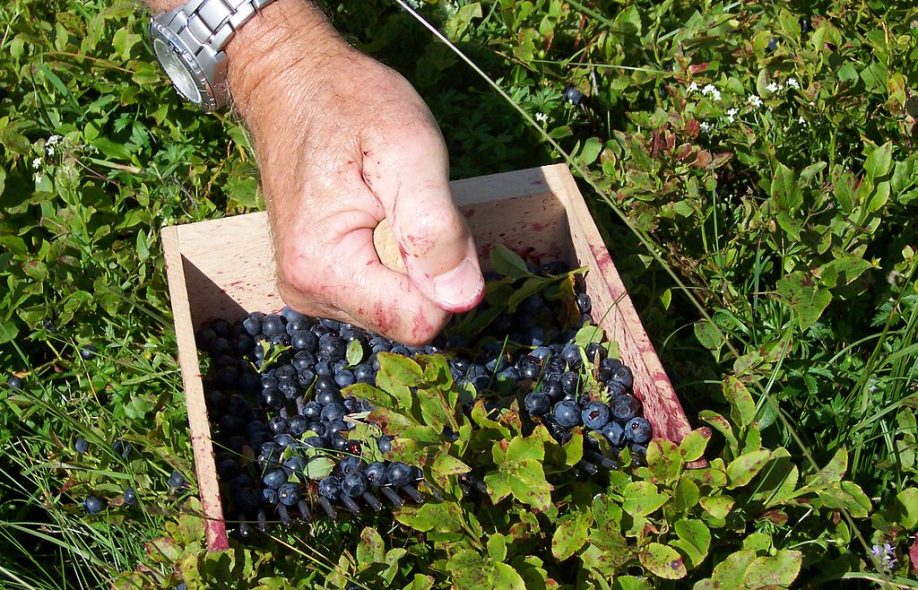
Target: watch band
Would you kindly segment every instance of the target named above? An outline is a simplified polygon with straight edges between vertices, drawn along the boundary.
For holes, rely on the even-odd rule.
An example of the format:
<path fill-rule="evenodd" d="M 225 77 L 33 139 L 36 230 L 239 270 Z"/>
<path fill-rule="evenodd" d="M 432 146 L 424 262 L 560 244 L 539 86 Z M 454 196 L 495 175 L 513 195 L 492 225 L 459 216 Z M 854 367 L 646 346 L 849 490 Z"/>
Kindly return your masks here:
<path fill-rule="evenodd" d="M 276 0 L 191 0 L 171 13 L 172 18 L 165 24 L 181 38 L 197 59 L 219 60 L 218 56 L 240 28 L 260 10 Z"/>

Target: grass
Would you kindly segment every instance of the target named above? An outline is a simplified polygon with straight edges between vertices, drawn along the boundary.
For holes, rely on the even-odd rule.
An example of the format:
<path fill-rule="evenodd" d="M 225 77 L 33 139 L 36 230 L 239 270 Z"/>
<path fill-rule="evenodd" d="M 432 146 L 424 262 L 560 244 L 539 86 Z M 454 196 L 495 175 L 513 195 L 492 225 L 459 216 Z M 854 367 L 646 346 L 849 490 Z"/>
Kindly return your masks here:
<path fill-rule="evenodd" d="M 847 448 L 847 475 L 872 498 L 875 514 L 886 514 L 916 478 L 918 301 L 914 244 L 918 179 L 913 142 L 916 40 L 907 25 L 918 16 L 909 2 L 768 4 L 714 3 L 701 10 L 683 2 L 536 2 L 532 11 L 519 2 L 426 2 L 416 13 L 403 3 L 344 1 L 330 9 L 347 36 L 408 76 L 430 103 L 449 143 L 455 178 L 567 160 L 589 190 L 591 208 L 692 419 L 703 409 L 725 409 L 724 376 L 735 375 L 753 392 L 761 440 L 770 447 L 785 446 L 808 474 Z M 339 564 L 322 546 L 356 546 L 360 531 L 325 531 L 332 544 L 281 537 L 270 547 L 237 554 L 247 565 L 217 563 L 195 553 L 193 488 L 176 498 L 164 485 L 171 470 L 193 473 L 157 228 L 259 208 L 254 161 L 243 130 L 228 116 L 202 117 L 179 103 L 166 85 L 141 34 L 144 17 L 131 2 L 13 1 L 0 8 L 0 77 L 0 281 L 0 368 L 25 377 L 24 391 L 0 391 L 0 440 L 9 451 L 0 459 L 0 576 L 10 588 L 97 588 L 130 574 L 166 588 L 193 571 L 250 578 L 286 572 L 306 580 Z M 848 518 L 848 548 L 828 522 L 810 517 L 775 533 L 806 533 L 813 545 L 802 580 L 834 558 L 835 580 L 906 587 L 908 530 Z M 138 510 L 113 509 L 96 518 L 83 517 L 76 504 L 91 490 L 115 500 L 127 484 L 136 485 L 142 500 Z M 889 540 L 897 542 L 900 570 L 876 571 L 868 547 Z M 391 532 L 423 565 L 430 549 L 395 527 Z M 589 98 L 577 107 L 560 98 L 567 83 L 578 86 Z M 117 438 L 129 441 L 137 454 L 124 460 L 110 447 Z M 79 434 L 93 444 L 88 456 L 76 456 L 71 441 Z M 177 540 L 175 550 L 152 550 L 151 541 L 168 535 Z M 77 352 L 87 342 L 98 346 L 99 355 L 84 361 Z M 314 565 L 299 569 L 283 553 Z"/>

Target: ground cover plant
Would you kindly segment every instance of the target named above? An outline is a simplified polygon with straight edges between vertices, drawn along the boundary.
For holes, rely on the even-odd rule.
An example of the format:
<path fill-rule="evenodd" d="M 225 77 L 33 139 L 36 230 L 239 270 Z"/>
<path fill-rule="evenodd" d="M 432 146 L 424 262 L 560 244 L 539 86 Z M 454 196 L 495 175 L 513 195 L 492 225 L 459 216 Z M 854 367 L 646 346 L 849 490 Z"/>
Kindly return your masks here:
<path fill-rule="evenodd" d="M 256 170 L 244 131 L 229 115 L 202 117 L 180 103 L 155 65 L 143 34 L 144 17 L 132 1 L 14 0 L 0 7 L 0 369 L 0 437 L 6 451 L 0 459 L 0 577 L 11 588 L 122 587 L 347 587 L 556 587 L 743 587 L 832 585 L 914 587 L 916 556 L 916 293 L 918 14 L 910 2 L 737 2 L 512 0 L 441 2 L 342 1 L 328 4 L 329 13 L 353 42 L 403 72 L 425 95 L 445 132 L 456 178 L 537 165 L 567 157 L 584 184 L 591 208 L 693 424 L 700 429 L 680 446 L 650 443 L 645 467 L 625 466 L 602 481 L 583 480 L 549 490 L 551 469 L 573 459 L 540 431 L 524 432 L 511 415 L 495 420 L 479 415 L 483 440 L 434 438 L 426 452 L 430 479 L 442 481 L 445 497 L 374 520 L 275 530 L 272 540 L 209 556 L 204 550 L 157 228 L 259 208 Z M 485 471 L 488 501 L 467 502 L 456 482 L 465 465 Z M 380 394 L 375 405 L 421 432 L 405 402 Z M 706 470 L 684 469 L 702 450 L 712 465 Z M 475 72 L 444 40 L 471 60 L 497 87 Z M 431 23 L 443 40 L 424 29 L 409 8 Z"/>

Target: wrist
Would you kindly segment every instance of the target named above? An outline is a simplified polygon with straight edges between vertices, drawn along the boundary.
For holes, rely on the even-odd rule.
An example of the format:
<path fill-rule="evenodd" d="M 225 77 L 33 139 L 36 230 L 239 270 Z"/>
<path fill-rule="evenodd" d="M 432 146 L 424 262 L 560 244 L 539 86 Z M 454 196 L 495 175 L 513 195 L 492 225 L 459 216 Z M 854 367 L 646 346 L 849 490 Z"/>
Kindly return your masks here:
<path fill-rule="evenodd" d="M 334 58 L 350 49 L 321 12 L 310 3 L 303 0 L 277 0 L 264 8 L 242 27 L 226 48 L 229 63 L 227 76 L 234 107 L 254 128 L 275 111 L 281 109 L 289 88 L 296 89 L 300 96 L 305 89 L 309 93 L 308 85 L 317 85 L 319 76 L 303 77 L 300 72 L 318 72 Z"/>

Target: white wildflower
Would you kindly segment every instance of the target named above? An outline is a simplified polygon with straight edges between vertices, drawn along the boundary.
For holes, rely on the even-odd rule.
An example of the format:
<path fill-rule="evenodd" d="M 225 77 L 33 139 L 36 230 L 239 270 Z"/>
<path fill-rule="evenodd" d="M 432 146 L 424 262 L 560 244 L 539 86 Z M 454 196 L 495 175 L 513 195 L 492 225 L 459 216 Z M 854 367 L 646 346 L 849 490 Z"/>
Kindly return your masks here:
<path fill-rule="evenodd" d="M 55 145 L 61 141 L 63 139 L 62 136 L 58 135 L 54 134 L 56 135 L 51 135 L 46 141 L 46 146 L 50 147 Z"/>
<path fill-rule="evenodd" d="M 711 84 L 708 84 L 703 87 L 701 91 L 703 95 L 711 95 L 715 101 L 719 101 L 721 98 L 721 93 L 716 87 Z"/>
<path fill-rule="evenodd" d="M 688 87 L 688 92 L 691 93 L 697 92 L 699 90 L 699 86 L 696 82 L 692 82 Z"/>
<path fill-rule="evenodd" d="M 405 0 L 407 4 L 413 8 L 414 10 L 418 10 L 421 8 L 422 4 L 422 0 Z"/>
<path fill-rule="evenodd" d="M 733 123 L 738 112 L 737 108 L 733 107 L 733 108 L 728 109 L 726 113 L 729 123 Z"/>
<path fill-rule="evenodd" d="M 798 120 L 798 123 L 802 125 L 805 125 L 806 123 L 806 119 L 802 116 L 800 116 Z"/>
<path fill-rule="evenodd" d="M 700 128 L 703 134 L 704 133 L 709 133 L 710 131 L 713 127 L 709 122 L 705 121 L 700 123 Z"/>
<path fill-rule="evenodd" d="M 766 89 L 771 93 L 775 93 L 779 91 L 782 87 L 781 85 L 773 81 L 767 85 Z"/>
<path fill-rule="evenodd" d="M 799 89 L 800 87 L 799 83 L 797 79 L 793 77 L 787 79 L 786 84 L 789 88 Z"/>
<path fill-rule="evenodd" d="M 42 163 L 43 162 L 41 158 L 36 157 L 32 162 L 32 166 L 34 169 L 38 169 L 41 167 Z"/>
<path fill-rule="evenodd" d="M 52 157 L 55 155 L 55 150 L 53 146 L 48 146 L 46 145 L 45 151 L 47 156 Z"/>
<path fill-rule="evenodd" d="M 536 121 L 537 121 L 541 123 L 546 123 L 548 119 L 548 117 L 546 113 L 540 112 L 536 113 L 534 117 Z"/>
<path fill-rule="evenodd" d="M 747 102 L 756 108 L 760 107 L 763 103 L 762 99 L 757 95 L 752 95 L 747 98 Z"/>
<path fill-rule="evenodd" d="M 454 1 L 450 1 L 446 3 L 446 11 L 449 16 L 453 16 L 458 12 L 459 8 L 458 4 Z"/>
<path fill-rule="evenodd" d="M 34 176 L 34 180 L 35 184 L 37 184 L 41 183 L 43 179 L 43 175 L 40 173 L 35 173 Z"/>

